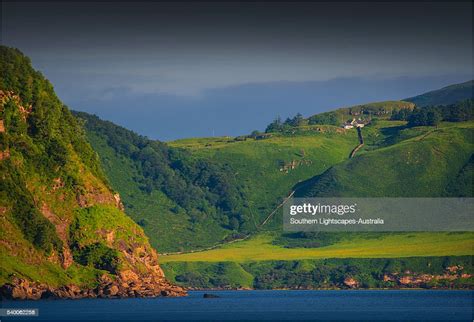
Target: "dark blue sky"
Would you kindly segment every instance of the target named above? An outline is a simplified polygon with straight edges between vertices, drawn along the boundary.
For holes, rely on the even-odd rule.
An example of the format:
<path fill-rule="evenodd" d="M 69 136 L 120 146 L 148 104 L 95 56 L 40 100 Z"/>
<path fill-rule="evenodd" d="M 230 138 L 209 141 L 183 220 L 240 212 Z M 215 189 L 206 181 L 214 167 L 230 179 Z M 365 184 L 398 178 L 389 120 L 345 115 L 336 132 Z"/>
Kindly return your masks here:
<path fill-rule="evenodd" d="M 307 3 L 291 4 L 279 3 L 171 4 L 151 2 L 132 3 L 120 2 L 47 3 L 2 2 L 2 43 L 19 49 L 32 58 L 33 64 L 51 80 L 61 98 L 70 108 L 90 112 L 151 137 L 164 140 L 193 136 L 237 135 L 264 128 L 277 114 L 285 117 L 299 112 L 309 115 L 337 107 L 373 101 L 404 98 L 447 85 L 472 79 L 472 2 L 331 3 Z"/>

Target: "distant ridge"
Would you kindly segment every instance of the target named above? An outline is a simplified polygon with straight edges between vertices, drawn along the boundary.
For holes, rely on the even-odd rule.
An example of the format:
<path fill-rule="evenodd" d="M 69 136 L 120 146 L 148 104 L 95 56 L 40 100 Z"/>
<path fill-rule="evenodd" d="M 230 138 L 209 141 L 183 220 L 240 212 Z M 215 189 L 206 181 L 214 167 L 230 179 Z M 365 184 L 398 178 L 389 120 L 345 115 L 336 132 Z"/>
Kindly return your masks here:
<path fill-rule="evenodd" d="M 474 79 L 466 82 L 452 85 L 436 90 L 432 91 L 416 96 L 408 98 L 402 100 L 414 103 L 418 106 L 443 105 L 452 104 L 462 100 L 469 99 L 473 99 L 473 93 Z"/>

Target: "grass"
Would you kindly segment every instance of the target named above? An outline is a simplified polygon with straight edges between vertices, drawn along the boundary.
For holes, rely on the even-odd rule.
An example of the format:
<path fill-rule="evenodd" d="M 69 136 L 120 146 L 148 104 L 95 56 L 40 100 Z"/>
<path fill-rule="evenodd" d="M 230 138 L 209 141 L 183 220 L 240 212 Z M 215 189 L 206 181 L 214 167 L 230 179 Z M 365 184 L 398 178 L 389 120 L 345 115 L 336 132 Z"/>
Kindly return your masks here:
<path fill-rule="evenodd" d="M 131 219 L 118 209 L 112 206 L 96 205 L 91 207 L 78 209 L 76 211 L 76 220 L 70 228 L 71 239 L 76 243 L 82 246 L 92 244 L 96 242 L 102 242 L 108 239 L 109 244 L 116 246 L 121 242 L 139 245 L 147 242 L 147 240 L 142 231 Z M 110 239 L 105 236 L 109 235 Z"/>
<path fill-rule="evenodd" d="M 23 236 L 19 229 L 8 220 L 9 215 L 8 213 L 0 219 L 2 227 L 0 231 L 0 238 L 2 242 L 0 245 L 0 285 L 10 281 L 12 276 L 22 277 L 34 281 L 38 281 L 42 283 L 46 283 L 51 286 L 58 286 L 70 284 L 74 284 L 83 286 L 94 287 L 97 281 L 97 277 L 104 273 L 103 271 L 74 264 L 65 270 L 57 263 L 48 261 L 44 254 L 33 247 Z"/>
<path fill-rule="evenodd" d="M 418 106 L 439 105 L 450 104 L 466 99 L 473 99 L 473 91 L 474 81 L 471 80 L 464 83 L 456 84 L 452 85 L 436 90 L 425 93 L 414 97 L 408 98 L 406 100 L 414 103 Z"/>
<path fill-rule="evenodd" d="M 380 102 L 375 102 L 369 103 L 346 107 L 337 108 L 337 109 L 323 113 L 321 114 L 331 114 L 335 115 L 339 123 L 343 123 L 354 118 L 361 118 L 366 119 L 375 116 L 378 118 L 389 118 L 392 112 L 397 111 L 404 108 L 413 109 L 415 105 L 411 102 L 403 101 L 382 101 Z"/>
<path fill-rule="evenodd" d="M 12 275 L 47 284 L 55 287 L 65 285 L 73 284 L 86 287 L 95 287 L 97 284 L 97 278 L 106 272 L 90 267 L 81 266 L 77 264 L 74 264 L 65 270 L 57 264 L 49 262 L 45 260 L 38 263 L 28 263 L 27 260 L 14 256 L 12 256 L 3 250 L 0 250 L 0 255 L 2 259 L 0 267 L 0 285 L 9 282 Z"/>
<path fill-rule="evenodd" d="M 179 262 L 210 262 L 231 261 L 236 262 L 282 260 L 316 259 L 329 258 L 392 258 L 426 256 L 443 256 L 474 255 L 474 233 L 397 233 L 382 235 L 378 238 L 371 238 L 357 237 L 344 239 L 334 244 L 319 248 L 286 248 L 272 244 L 275 235 L 271 233 L 262 233 L 248 240 L 227 245 L 217 249 L 193 253 L 174 255 L 160 256 L 160 263 Z"/>
<path fill-rule="evenodd" d="M 225 283 L 230 285 L 234 288 L 253 288 L 254 276 L 245 270 L 239 263 L 233 262 L 205 263 L 201 262 L 176 262 L 171 265 L 165 266 L 167 280 L 176 281 L 176 277 L 187 272 L 193 272 L 189 281 L 192 283 L 199 283 L 199 276 L 210 276 L 215 279 L 225 279 Z M 201 283 L 200 287 L 207 287 Z M 223 281 L 214 281 L 218 283 Z"/>
<path fill-rule="evenodd" d="M 437 128 L 431 127 L 400 129 L 393 135 L 404 139 L 395 144 L 386 146 L 382 145 L 376 149 L 363 150 L 354 158 L 336 165 L 322 175 L 314 177 L 301 185 L 301 189 L 297 192 L 297 196 L 393 197 L 441 197 L 451 195 L 447 188 L 456 178 L 469 161 L 474 149 L 472 138 L 474 134 L 474 122 L 467 122 L 454 125 L 449 123 Z M 462 195 L 472 195 L 472 186 L 470 194 L 468 190 Z"/>
<path fill-rule="evenodd" d="M 225 238 L 227 232 L 210 218 L 202 223 L 191 225 L 189 216 L 181 208 L 177 214 L 171 210 L 178 208 L 176 203 L 160 191 L 155 190 L 150 194 L 141 190 L 134 179 L 137 174 L 137 169 L 131 160 L 119 155 L 109 146 L 103 136 L 93 132 L 87 132 L 88 138 L 94 147 L 100 154 L 102 166 L 107 174 L 113 188 L 119 192 L 127 213 L 133 220 L 141 225 L 153 246 L 160 251 L 173 251 L 210 246 Z"/>
<path fill-rule="evenodd" d="M 190 149 L 196 158 L 202 158 L 231 166 L 237 179 L 248 187 L 246 197 L 256 222 L 261 222 L 282 199 L 289 194 L 293 186 L 304 179 L 323 172 L 333 165 L 345 160 L 353 147 L 358 143 L 355 131 L 341 131 L 337 127 L 329 126 L 306 127 L 293 135 L 286 135 L 274 134 L 271 138 L 260 140 L 249 139 L 245 141 L 235 141 L 225 138 L 205 138 L 180 140 L 168 143 L 172 146 Z M 287 171 L 282 169 L 293 161 L 297 163 L 296 167 Z"/>
<path fill-rule="evenodd" d="M 293 135 L 273 135 L 270 139 L 238 141 L 228 137 L 214 138 L 198 138 L 181 140 L 168 143 L 173 146 L 190 150 L 194 158 L 210 160 L 220 164 L 227 164 L 232 168 L 233 174 L 242 185 L 247 187 L 244 191 L 251 219 L 245 226 L 248 231 L 253 231 L 283 198 L 288 195 L 294 185 L 301 181 L 324 171 L 334 164 L 345 160 L 357 141 L 355 131 L 344 131 L 332 126 L 308 126 Z M 87 136 L 95 150 L 99 152 L 102 165 L 109 178 L 112 187 L 120 193 L 128 214 L 137 222 L 141 224 L 151 243 L 160 252 L 177 251 L 204 248 L 218 243 L 227 237 L 232 231 L 223 229 L 215 219 L 209 216 L 202 222 L 193 224 L 189 215 L 177 207 L 175 202 L 159 191 L 154 191 L 150 194 L 142 191 L 134 178 L 137 177 L 137 169 L 131 160 L 116 154 L 101 134 L 88 131 Z M 295 161 L 297 166 L 287 172 L 279 169 Z M 277 229 L 277 223 L 270 222 L 270 229 Z"/>
<path fill-rule="evenodd" d="M 248 139 L 241 142 L 230 137 L 192 138 L 169 142 L 170 147 L 188 149 L 196 159 L 203 159 L 230 166 L 237 181 L 245 187 L 244 194 L 251 216 L 253 232 L 264 231 L 278 232 L 281 228 L 281 216 L 277 215 L 262 228 L 256 228 L 294 187 L 302 187 L 296 195 L 367 197 L 425 196 L 430 197 L 450 196 L 448 188 L 455 186 L 453 190 L 466 189 L 452 184 L 461 177 L 465 178 L 470 169 L 467 165 L 474 149 L 472 141 L 474 122 L 456 123 L 443 123 L 438 127 L 406 128 L 406 122 L 379 119 L 377 123 L 363 128 L 365 145 L 352 160 L 347 157 L 357 143 L 356 130 L 345 131 L 335 126 L 320 125 L 306 126 L 296 129 L 294 133 L 274 134 L 269 138 L 260 140 Z M 167 252 L 200 249 L 217 244 L 230 232 L 220 228 L 211 217 L 201 226 L 191 225 L 188 216 L 183 212 L 172 212 L 176 204 L 160 192 L 155 191 L 150 194 L 142 192 L 133 180 L 135 169 L 129 160 L 118 157 L 107 145 L 106 141 L 93 133 L 89 133 L 90 140 L 101 155 L 102 162 L 114 188 L 120 192 L 128 213 L 137 222 L 141 222 L 154 247 L 160 252 Z M 402 256 L 423 255 L 423 247 L 411 247 L 407 244 L 405 248 L 390 250 L 391 245 L 397 245 L 396 237 L 385 237 L 379 242 L 385 246 L 376 251 L 371 249 L 373 241 L 357 240 L 344 243 L 316 249 L 286 249 L 270 243 L 255 243 L 246 249 L 247 242 L 232 244 L 232 252 L 240 254 L 240 246 L 247 250 L 237 260 L 253 260 L 268 257 L 272 259 L 298 258 L 302 256 L 317 257 L 332 256 Z M 441 244 L 447 247 L 427 249 L 429 254 L 435 255 L 466 254 L 465 240 L 458 240 L 451 236 Z M 228 246 L 213 251 L 182 255 L 185 260 L 208 260 L 229 256 L 225 251 Z M 439 245 L 441 235 L 418 235 L 410 240 L 418 244 L 418 239 L 428 245 Z M 370 105 L 374 108 L 399 108 L 407 104 L 403 102 L 389 102 Z M 163 261 L 174 260 L 173 256 L 162 256 Z M 297 164 L 293 169 L 287 169 L 290 163 Z M 267 235 L 257 235 L 254 240 L 259 240 Z M 209 254 L 209 259 L 202 259 L 203 254 Z"/>
<path fill-rule="evenodd" d="M 360 287 L 367 289 L 376 289 L 399 288 L 396 282 L 384 279 L 385 275 L 399 276 L 428 274 L 424 276 L 437 276 L 430 281 L 410 286 L 417 288 L 434 288 L 469 289 L 474 285 L 474 277 L 464 277 L 458 278 L 454 281 L 445 275 L 449 267 L 455 266 L 463 270 L 457 274 L 465 274 L 472 275 L 473 271 L 472 262 L 472 256 L 443 256 L 431 257 L 425 256 L 423 257 L 395 258 L 352 258 L 308 259 L 280 261 L 276 260 L 239 263 L 235 262 L 170 262 L 161 265 L 169 279 L 175 283 L 188 287 L 202 289 L 222 289 L 235 288 L 276 289 L 348 289 L 344 282 L 345 278 L 350 277 L 358 281 Z"/>

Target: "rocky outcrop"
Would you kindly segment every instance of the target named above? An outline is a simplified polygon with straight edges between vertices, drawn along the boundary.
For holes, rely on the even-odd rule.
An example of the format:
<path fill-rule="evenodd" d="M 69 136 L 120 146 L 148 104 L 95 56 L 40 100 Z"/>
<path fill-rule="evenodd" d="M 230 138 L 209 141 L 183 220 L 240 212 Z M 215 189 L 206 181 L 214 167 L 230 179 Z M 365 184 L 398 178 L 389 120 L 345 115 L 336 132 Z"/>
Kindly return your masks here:
<path fill-rule="evenodd" d="M 59 218 L 57 215 L 52 212 L 46 203 L 43 203 L 40 209 L 41 213 L 54 225 L 58 236 L 61 240 L 63 242 L 63 246 L 61 254 L 57 254 L 57 261 L 59 261 L 63 268 L 66 269 L 73 264 L 73 258 L 72 253 L 68 245 L 68 229 L 69 223 L 67 220 Z M 56 260 L 52 260 L 53 262 Z"/>
<path fill-rule="evenodd" d="M 280 168 L 279 171 L 282 172 L 288 173 L 292 170 L 293 170 L 302 165 L 311 165 L 312 163 L 312 161 L 308 159 L 302 159 L 300 160 L 293 160 L 289 162 L 285 163 L 287 162 L 282 163 Z"/>
<path fill-rule="evenodd" d="M 344 285 L 350 288 L 357 288 L 359 286 L 359 282 L 355 279 L 351 277 L 346 277 L 344 281 Z"/>
<path fill-rule="evenodd" d="M 432 282 L 440 281 L 444 281 L 451 282 L 462 279 L 467 279 L 472 277 L 473 275 L 463 272 L 464 267 L 460 266 L 451 266 L 446 268 L 444 273 L 436 275 L 430 274 L 421 274 L 409 271 L 406 271 L 401 274 L 398 273 L 386 274 L 382 277 L 385 282 L 392 282 L 400 287 L 422 287 Z"/>
<path fill-rule="evenodd" d="M 118 193 L 113 194 L 108 191 L 103 191 L 96 189 L 92 188 L 84 193 L 78 193 L 76 196 L 76 200 L 78 204 L 81 208 L 84 208 L 99 204 L 113 205 L 117 208 L 122 211 L 125 209 L 120 196 Z"/>
<path fill-rule="evenodd" d="M 158 256 L 140 227 L 123 212 L 124 208 L 119 195 L 113 192 L 102 173 L 99 160 L 95 156 L 79 124 L 64 104 L 60 102 L 51 85 L 42 75 L 33 69 L 28 58 L 15 49 L 0 46 L 2 77 L 16 80 L 2 84 L 0 91 L 0 161 L 2 186 L 12 191 L 1 200 L 0 211 L 1 227 L 0 252 L 7 261 L 12 259 L 13 265 L 2 266 L 2 279 L 6 284 L 0 286 L 1 296 L 5 298 L 18 299 L 106 297 L 145 297 L 186 295 L 185 290 L 168 284 L 158 263 Z M 68 269 L 75 268 L 72 276 Z M 103 271 L 108 273 L 99 278 Z M 11 162 L 1 162 L 10 158 Z"/>
<path fill-rule="evenodd" d="M 56 299 L 106 298 L 119 298 L 142 297 L 174 297 L 187 295 L 186 291 L 181 287 L 172 285 L 163 279 L 159 281 L 139 278 L 124 280 L 120 277 L 115 279 L 105 274 L 100 278 L 98 287 L 92 288 L 81 288 L 76 285 L 69 285 L 58 287 L 51 287 L 46 284 L 31 282 L 25 279 L 19 278 L 13 278 L 11 283 L 7 283 L 0 288 L 0 298 L 5 299 L 21 300 Z"/>
<path fill-rule="evenodd" d="M 10 156 L 10 151 L 11 150 L 7 149 L 3 151 L 0 151 L 0 161 L 3 160 L 8 159 Z"/>
<path fill-rule="evenodd" d="M 121 200 L 120 194 L 119 193 L 115 193 L 113 196 L 115 201 L 115 206 L 119 209 L 123 211 L 125 210 L 124 206 Z"/>
<path fill-rule="evenodd" d="M 12 100 L 17 107 L 23 120 L 26 120 L 28 116 L 31 112 L 33 108 L 31 104 L 27 106 L 23 105 L 21 101 L 20 96 L 15 93 L 11 91 L 0 90 L 0 106 L 4 107 L 6 103 Z M 5 130 L 4 128 L 3 133 Z"/>

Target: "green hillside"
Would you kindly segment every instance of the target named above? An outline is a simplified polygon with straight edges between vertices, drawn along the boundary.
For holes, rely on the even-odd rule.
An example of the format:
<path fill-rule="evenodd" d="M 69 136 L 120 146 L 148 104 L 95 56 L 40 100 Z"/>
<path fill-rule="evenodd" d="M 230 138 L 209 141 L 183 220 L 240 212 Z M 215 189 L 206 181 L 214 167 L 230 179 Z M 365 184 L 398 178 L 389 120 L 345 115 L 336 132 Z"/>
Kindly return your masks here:
<path fill-rule="evenodd" d="M 190 287 L 275 288 L 398 287 L 404 285 L 406 269 L 414 272 L 410 278 L 424 279 L 423 285 L 413 281 L 410 287 L 472 287 L 473 233 L 342 233 L 334 234 L 282 233 L 281 228 L 281 206 L 288 196 L 414 197 L 473 196 L 473 121 L 472 100 L 445 106 L 417 109 L 412 102 L 394 101 L 366 104 L 304 118 L 300 114 L 283 122 L 278 119 L 267 127 L 266 133 L 257 132 L 241 137 L 193 138 L 166 143 L 152 140 L 86 113 L 73 114 L 58 99 L 51 84 L 31 66 L 30 60 L 15 49 L 0 46 L 0 221 L 0 285 L 22 278 L 56 287 L 74 284 L 84 288 L 111 287 L 110 278 L 122 296 L 154 296 L 165 290 L 183 294 L 165 281 L 154 248 L 167 253 L 161 259 L 165 271 L 173 281 Z M 360 143 L 357 130 L 340 128 L 340 123 L 353 118 L 365 120 L 361 134 L 364 142 L 355 154 L 350 152 Z M 423 274 L 439 274 L 426 280 Z"/>
<path fill-rule="evenodd" d="M 136 291 L 147 290 L 148 295 L 159 295 L 159 288 L 165 285 L 162 272 L 157 263 L 157 255 L 140 227 L 133 222 L 123 211 L 119 195 L 112 191 L 100 166 L 99 160 L 86 139 L 83 129 L 68 109 L 56 96 L 52 86 L 41 74 L 32 68 L 30 60 L 18 50 L 0 46 L 0 252 L 0 276 L 1 296 L 23 298 L 38 298 L 46 291 L 46 287 L 53 287 L 48 292 L 64 297 L 103 296 L 93 290 L 105 280 L 121 282 L 120 289 L 126 297 L 127 276 L 149 277 L 151 282 Z M 18 278 L 24 279 L 29 282 L 19 282 Z M 150 291 L 150 285 L 157 288 Z"/>
<path fill-rule="evenodd" d="M 76 113 L 84 121 L 88 139 L 100 156 L 101 162 L 113 188 L 120 193 L 127 211 L 133 219 L 143 227 L 153 245 L 161 251 L 178 251 L 203 248 L 244 236 L 262 229 L 261 224 L 279 203 L 290 193 L 293 186 L 316 173 L 321 173 L 332 165 L 345 160 L 357 141 L 356 134 L 331 126 L 305 126 L 290 134 L 277 134 L 263 138 L 207 138 L 179 140 L 168 144 L 146 139 L 132 132 L 84 113 Z M 219 197 L 209 193 L 212 189 L 221 190 L 222 184 L 216 185 L 213 180 L 201 181 L 194 179 L 183 169 L 196 168 L 197 164 L 208 170 L 206 176 L 219 176 L 223 183 L 235 187 L 220 198 L 224 201 L 235 204 L 233 211 L 225 211 L 219 203 L 214 201 Z M 150 176 L 139 156 L 151 146 L 162 160 L 154 169 L 158 172 Z M 190 207 L 183 205 L 181 199 L 189 191 L 199 196 L 208 193 L 206 211 L 199 211 L 201 206 Z M 165 188 L 177 180 L 188 188 L 177 194 L 171 194 Z M 278 221 L 271 220 L 263 229 L 275 229 Z M 159 173 L 172 173 L 158 182 Z"/>
<path fill-rule="evenodd" d="M 168 275 L 177 283 L 200 289 L 216 288 L 231 289 L 320 289 L 379 288 L 387 289 L 406 288 L 435 288 L 468 289 L 474 284 L 472 260 L 472 256 L 425 256 L 423 257 L 395 258 L 334 258 L 237 262 L 224 260 L 217 262 L 173 262 L 162 264 Z"/>
<path fill-rule="evenodd" d="M 445 122 L 435 126 L 408 127 L 405 121 L 380 120 L 362 128 L 365 144 L 352 160 L 346 157 L 322 173 L 295 185 L 295 196 L 406 197 L 440 197 L 473 196 L 473 175 L 472 171 L 474 122 Z M 446 256 L 466 256 L 468 263 L 472 261 L 474 238 L 472 233 L 349 233 L 315 234 L 281 233 L 279 228 L 272 233 L 261 233 L 247 240 L 225 245 L 214 249 L 190 253 L 165 255 L 161 259 L 168 276 L 175 276 L 175 282 L 193 286 L 193 281 L 188 278 L 187 263 L 193 263 L 193 272 L 197 272 L 198 279 L 208 287 L 223 287 L 216 278 L 215 267 L 237 262 L 245 271 L 254 277 L 251 287 L 295 287 L 296 282 L 306 286 L 312 285 L 310 281 L 301 281 L 294 275 L 292 282 L 285 281 L 289 273 L 279 276 L 278 267 L 289 265 L 301 265 L 306 260 L 345 258 L 348 265 L 356 265 L 363 276 L 358 279 L 363 280 L 372 275 L 373 271 L 354 259 L 393 258 L 404 262 L 413 270 L 416 262 L 413 258 L 423 256 L 435 256 L 437 261 Z M 210 152 L 204 152 L 204 142 L 198 145 L 197 140 L 185 140 L 177 142 L 203 156 Z M 247 287 L 248 277 L 233 285 L 235 278 L 228 282 L 235 287 Z M 269 274 L 273 276 L 270 282 L 263 284 L 259 281 Z M 333 269 L 328 269 L 324 278 L 330 279 Z M 274 219 L 275 224 L 279 222 L 281 211 Z M 383 287 L 379 280 L 374 287 Z M 286 131 L 277 135 L 289 135 Z"/>
<path fill-rule="evenodd" d="M 358 279 L 374 287 L 385 287 L 374 270 L 380 270 L 365 263 L 380 258 L 378 265 L 386 265 L 390 261 L 413 268 L 427 260 L 415 258 L 430 256 L 435 263 L 445 263 L 432 268 L 441 272 L 456 258 L 460 265 L 471 261 L 473 241 L 472 233 L 370 233 L 302 234 L 281 232 L 281 211 L 278 207 L 293 190 L 296 196 L 352 196 L 372 197 L 421 196 L 432 197 L 455 196 L 472 196 L 472 167 L 473 141 L 472 100 L 453 105 L 420 110 L 412 102 L 390 101 L 355 106 L 313 116 L 305 119 L 298 115 L 283 122 L 278 119 L 267 127 L 266 133 L 257 132 L 239 137 L 189 138 L 166 143 L 149 140 L 113 124 L 83 113 L 77 114 L 85 123 L 88 138 L 98 154 L 113 188 L 121 193 L 127 212 L 142 226 L 154 245 L 165 254 L 161 258 L 165 272 L 174 282 L 193 287 L 258 287 L 295 287 L 297 282 L 306 287 L 341 287 L 341 279 L 333 280 L 334 264 L 340 259 L 358 268 Z M 171 171 L 189 186 L 209 191 L 209 182 L 198 182 L 181 169 L 200 163 L 210 166 L 211 172 L 225 173 L 226 181 L 237 188 L 223 199 L 237 197 L 239 207 L 231 214 L 221 211 L 216 203 L 208 203 L 217 209 L 201 219 L 193 220 L 192 209 L 180 206 L 180 195 L 172 195 L 164 188 L 171 178 L 165 178 L 158 184 L 147 172 L 138 155 L 151 145 L 164 161 L 157 168 L 159 172 Z M 327 259 L 327 271 L 319 277 L 332 282 L 315 286 L 294 276 L 287 280 L 290 265 L 314 267 L 315 263 Z M 340 128 L 341 122 L 353 118 L 366 120 L 362 132 L 364 144 L 351 159 L 351 152 L 359 143 L 357 130 Z M 460 288 L 473 283 L 469 281 L 460 282 Z M 341 277 L 350 275 L 349 271 L 340 271 Z M 418 269 L 419 275 L 427 271 L 426 267 Z M 179 156 L 179 167 L 175 162 L 173 155 Z M 148 189 L 143 188 L 145 182 L 151 182 Z M 232 217 L 238 221 L 230 225 Z"/>
<path fill-rule="evenodd" d="M 361 151 L 357 157 L 336 165 L 331 168 L 324 173 L 300 184 L 296 193 L 297 196 L 315 196 L 376 197 L 432 197 L 453 196 L 455 193 L 452 186 L 456 181 L 457 177 L 468 171 L 474 149 L 474 143 L 472 139 L 474 132 L 474 122 L 452 124 L 444 124 L 439 127 L 418 127 L 395 130 L 393 135 L 402 138 L 408 138 L 392 145 L 385 146 L 372 150 L 373 146 Z M 473 195 L 473 186 L 466 185 L 463 190 L 455 192 L 459 196 Z"/>
<path fill-rule="evenodd" d="M 331 166 L 347 159 L 350 152 L 357 143 L 357 134 L 353 131 L 346 131 L 334 126 L 302 126 L 289 133 L 273 133 L 264 139 L 254 139 L 250 138 L 244 141 L 236 141 L 230 138 L 187 139 L 170 142 L 170 146 L 184 148 L 190 150 L 195 157 L 213 161 L 217 163 L 228 164 L 233 170 L 237 180 L 244 183 L 247 188 L 246 197 L 257 226 L 269 215 L 292 190 L 293 186 L 313 174 L 322 173 Z M 268 222 L 266 229 L 279 229 L 278 220 Z"/>
<path fill-rule="evenodd" d="M 110 144 L 114 138 L 112 133 L 116 130 L 124 135 L 112 142 L 119 142 L 124 145 L 128 144 L 138 151 L 143 151 L 147 148 L 146 144 L 153 144 L 153 141 L 143 138 L 127 130 L 84 113 L 77 113 L 78 117 L 84 120 L 88 138 L 95 150 L 99 153 L 102 165 L 113 187 L 120 193 L 127 212 L 145 231 L 153 246 L 163 251 L 188 249 L 192 247 L 205 247 L 224 239 L 228 236 L 232 235 L 233 231 L 227 228 L 228 223 L 216 218 L 217 214 L 215 207 L 208 213 L 202 214 L 202 211 L 182 207 L 178 198 L 168 194 L 159 186 L 155 186 L 156 177 L 147 174 L 144 169 L 140 160 L 132 158 L 129 154 Z M 158 154 L 167 162 L 162 162 L 160 171 L 172 173 L 172 177 L 163 181 L 162 185 L 168 185 L 176 177 L 185 188 L 189 182 L 192 188 L 180 193 L 202 195 L 201 189 L 190 182 L 175 172 L 170 160 L 164 154 Z M 126 135 L 144 142 L 142 146 L 134 144 Z M 163 151 L 167 152 L 170 150 L 164 143 L 158 143 Z M 228 218 L 221 211 L 220 216 Z M 190 190 L 195 187 L 196 191 Z M 102 124 L 103 128 L 99 128 Z"/>
<path fill-rule="evenodd" d="M 377 118 L 381 119 L 390 117 L 394 113 L 400 110 L 406 109 L 410 110 L 414 108 L 414 104 L 406 101 L 384 101 L 382 102 L 376 102 L 340 108 L 327 112 L 310 116 L 307 120 L 309 124 L 328 124 L 339 125 L 354 118 L 368 119 Z"/>
<path fill-rule="evenodd" d="M 404 100 L 415 104 L 420 107 L 432 105 L 443 105 L 452 104 L 462 100 L 470 99 L 474 99 L 473 88 L 474 90 L 474 80 L 463 83 L 457 84 L 452 85 L 436 90 L 425 93 L 420 95 L 405 99 Z"/>
<path fill-rule="evenodd" d="M 402 110 L 405 111 L 410 111 L 414 109 L 415 104 L 407 101 L 385 101 L 381 102 L 375 102 L 347 107 L 338 108 L 330 111 L 313 115 L 307 118 L 303 118 L 301 114 L 297 114 L 292 118 L 287 118 L 284 122 L 278 117 L 266 127 L 265 133 L 273 133 L 277 132 L 282 133 L 290 133 L 294 132 L 296 128 L 307 125 L 313 126 L 316 125 L 330 125 L 339 126 L 348 121 L 357 119 L 365 122 L 366 123 L 373 119 L 390 119 L 392 115 Z"/>

